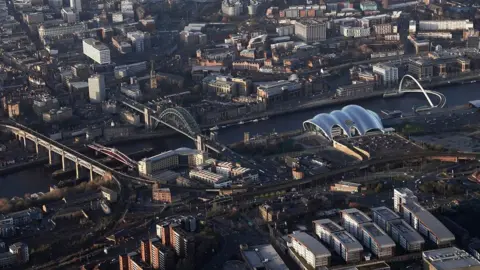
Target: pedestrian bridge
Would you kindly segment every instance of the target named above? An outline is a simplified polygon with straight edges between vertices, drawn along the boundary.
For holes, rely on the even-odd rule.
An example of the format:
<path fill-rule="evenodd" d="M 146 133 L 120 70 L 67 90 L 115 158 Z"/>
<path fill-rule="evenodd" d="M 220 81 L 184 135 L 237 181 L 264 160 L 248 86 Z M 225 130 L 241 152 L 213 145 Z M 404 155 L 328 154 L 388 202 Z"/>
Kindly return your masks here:
<path fill-rule="evenodd" d="M 410 93 L 423 93 L 425 96 L 429 104 L 429 109 L 434 108 L 443 108 L 446 104 L 446 96 L 441 93 L 436 91 L 430 90 L 425 90 L 418 80 L 416 79 L 412 76 L 407 74 L 403 76 L 400 82 L 397 94 Z M 419 88 L 417 89 L 402 89 L 403 85 L 406 78 L 408 78 L 414 81 Z M 434 95 L 438 97 L 439 101 L 439 103 L 435 105 L 433 103 L 429 96 L 430 95 Z"/>

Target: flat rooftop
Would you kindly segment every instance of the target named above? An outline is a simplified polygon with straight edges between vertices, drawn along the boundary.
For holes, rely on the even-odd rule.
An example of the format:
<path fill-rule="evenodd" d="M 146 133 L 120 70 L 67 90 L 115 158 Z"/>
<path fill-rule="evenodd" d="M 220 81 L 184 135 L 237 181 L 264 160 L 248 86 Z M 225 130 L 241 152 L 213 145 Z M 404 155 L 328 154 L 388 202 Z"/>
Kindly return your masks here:
<path fill-rule="evenodd" d="M 401 217 L 392 210 L 384 206 L 380 206 L 382 207 L 376 207 L 371 209 L 372 211 L 382 217 L 385 221 L 389 221 L 397 219 L 401 219 L 399 218 Z"/>
<path fill-rule="evenodd" d="M 430 230 L 430 232 L 436 236 L 439 241 L 454 241 L 455 237 L 437 218 L 428 211 L 421 206 L 418 202 L 414 201 L 408 201 L 404 204 L 404 208 L 408 209 L 412 214 L 416 216 L 423 225 Z"/>
<path fill-rule="evenodd" d="M 339 231 L 332 233 L 332 237 L 342 243 L 345 248 L 350 252 L 355 251 L 359 251 L 363 250 L 363 247 L 360 242 L 356 239 L 349 233 L 346 231 Z"/>
<path fill-rule="evenodd" d="M 425 241 L 422 236 L 405 221 L 401 219 L 397 220 L 394 220 L 390 222 L 390 226 L 397 229 L 398 233 L 409 243 L 424 243 Z"/>
<path fill-rule="evenodd" d="M 331 233 L 340 231 L 344 231 L 345 229 L 330 219 L 322 219 L 320 220 L 315 220 L 312 222 L 316 225 L 323 227 L 323 228 Z"/>
<path fill-rule="evenodd" d="M 253 246 L 246 250 L 241 251 L 248 265 L 256 269 L 261 269 L 282 270 L 287 270 L 289 269 L 285 264 L 279 255 L 275 250 L 272 245 L 269 244 L 265 245 Z"/>
<path fill-rule="evenodd" d="M 313 237 L 306 233 L 302 232 L 298 232 L 298 233 L 291 234 L 289 235 L 290 237 L 303 245 L 309 250 L 316 256 L 331 256 L 330 252 L 326 247 Z"/>
<path fill-rule="evenodd" d="M 347 215 L 354 220 L 359 224 L 373 221 L 371 219 L 371 218 L 361 211 L 355 208 L 349 208 L 351 209 L 346 209 L 341 211 L 342 213 L 342 215 Z"/>
<path fill-rule="evenodd" d="M 432 265 L 436 270 L 465 269 L 469 268 L 476 269 L 480 269 L 480 262 L 468 253 L 455 247 L 449 247 L 451 248 L 446 248 L 427 251 L 422 252 L 423 259 Z"/>
<path fill-rule="evenodd" d="M 394 241 L 379 227 L 376 224 L 372 223 L 365 223 L 360 225 L 363 228 L 363 232 L 368 234 L 377 244 L 379 247 L 384 248 L 389 247 L 393 247 L 396 245 Z"/>
<path fill-rule="evenodd" d="M 83 39 L 83 42 L 87 44 L 88 44 L 98 50 L 109 50 L 108 46 L 101 42 L 92 38 L 86 38 L 88 39 Z"/>

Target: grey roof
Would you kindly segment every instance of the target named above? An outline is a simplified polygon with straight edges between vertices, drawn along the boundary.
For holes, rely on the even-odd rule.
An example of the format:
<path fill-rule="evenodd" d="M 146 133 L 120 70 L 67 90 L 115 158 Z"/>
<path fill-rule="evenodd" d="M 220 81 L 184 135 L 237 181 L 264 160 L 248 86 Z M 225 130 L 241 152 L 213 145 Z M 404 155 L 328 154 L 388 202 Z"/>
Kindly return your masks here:
<path fill-rule="evenodd" d="M 329 250 L 317 240 L 313 237 L 306 233 L 302 232 L 297 232 L 299 233 L 290 234 L 289 236 L 294 239 L 301 243 L 316 256 L 331 256 L 331 254 Z"/>
<path fill-rule="evenodd" d="M 480 106 L 480 100 L 471 100 L 473 101 L 469 101 L 469 104 L 473 106 L 474 107 L 479 108 Z"/>
<path fill-rule="evenodd" d="M 384 129 L 381 119 L 375 112 L 365 109 L 357 105 L 348 105 L 339 110 L 332 111 L 330 114 L 322 113 L 317 115 L 313 118 L 303 122 L 303 126 L 305 129 L 309 126 L 317 127 L 315 128 L 323 133 L 327 138 L 332 139 L 332 128 L 336 126 L 340 127 L 348 137 L 351 137 L 351 129 L 353 128 L 357 130 L 359 135 L 363 135 L 372 130 L 378 130 L 383 131 Z"/>
<path fill-rule="evenodd" d="M 404 204 L 404 208 L 408 209 L 412 214 L 416 216 L 419 220 L 430 232 L 436 236 L 438 240 L 443 241 L 454 241 L 455 237 L 441 222 L 428 211 L 421 206 L 418 202 L 412 201 L 408 201 Z"/>
<path fill-rule="evenodd" d="M 333 233 L 332 232 L 332 237 L 337 240 L 343 244 L 344 248 L 351 252 L 352 251 L 359 251 L 363 250 L 363 247 L 360 242 L 356 239 L 349 233 L 346 231 L 338 231 Z"/>
<path fill-rule="evenodd" d="M 394 241 L 377 225 L 373 223 L 365 223 L 360 225 L 363 229 L 363 234 L 367 234 L 376 242 L 378 246 L 382 248 L 391 247 L 396 245 Z"/>
<path fill-rule="evenodd" d="M 386 221 L 394 220 L 396 219 L 400 219 L 400 216 L 397 214 L 392 210 L 384 206 L 380 206 L 382 207 L 376 207 L 371 209 L 372 211 L 373 212 L 380 216 Z"/>
<path fill-rule="evenodd" d="M 287 270 L 289 269 L 275 250 L 272 245 L 266 244 L 268 245 L 253 246 L 246 250 L 241 251 L 243 254 L 246 261 L 252 268 L 257 269 L 264 268 L 274 270 Z M 268 258 L 268 261 L 264 260 Z"/>
<path fill-rule="evenodd" d="M 330 232 L 331 233 L 333 232 L 344 231 L 345 229 L 330 219 L 322 219 L 320 220 L 314 220 L 313 223 L 324 228 L 325 230 Z"/>
<path fill-rule="evenodd" d="M 436 250 L 424 251 L 422 255 L 424 259 L 428 262 L 433 265 L 436 270 L 465 269 L 470 268 L 474 268 L 478 269 L 480 266 L 480 262 L 465 251 L 454 247 L 439 249 Z"/>
<path fill-rule="evenodd" d="M 392 229 L 396 229 L 399 235 L 405 239 L 409 244 L 418 243 L 424 243 L 425 241 L 422 236 L 405 221 L 401 219 L 397 220 L 390 221 L 390 225 Z"/>
<path fill-rule="evenodd" d="M 368 222 L 372 221 L 371 218 L 361 211 L 355 208 L 351 208 L 349 209 L 345 209 L 341 211 L 343 215 L 347 215 L 351 218 L 355 220 L 359 224 Z"/>

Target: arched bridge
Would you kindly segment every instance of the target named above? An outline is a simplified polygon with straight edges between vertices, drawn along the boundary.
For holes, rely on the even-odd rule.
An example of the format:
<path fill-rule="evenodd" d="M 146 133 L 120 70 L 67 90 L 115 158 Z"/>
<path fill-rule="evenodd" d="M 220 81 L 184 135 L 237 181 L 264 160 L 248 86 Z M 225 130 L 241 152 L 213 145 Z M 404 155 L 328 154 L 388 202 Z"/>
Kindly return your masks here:
<path fill-rule="evenodd" d="M 201 134 L 201 130 L 199 126 L 193 117 L 185 108 L 181 107 L 175 107 L 171 108 L 168 108 L 160 113 L 158 116 L 151 116 L 154 123 L 152 123 L 153 128 L 156 128 L 159 124 L 163 124 L 195 140 L 196 139 L 196 135 Z"/>
<path fill-rule="evenodd" d="M 442 93 L 435 91 L 429 90 L 425 90 L 418 80 L 412 76 L 408 74 L 403 76 L 400 82 L 398 90 L 398 93 L 423 93 L 425 96 L 429 104 L 430 108 L 443 108 L 446 104 L 446 98 Z M 407 77 L 408 78 L 414 81 L 419 88 L 420 89 L 402 89 L 404 81 Z M 439 103 L 436 105 L 434 105 L 429 96 L 429 94 L 436 95 L 439 99 Z"/>

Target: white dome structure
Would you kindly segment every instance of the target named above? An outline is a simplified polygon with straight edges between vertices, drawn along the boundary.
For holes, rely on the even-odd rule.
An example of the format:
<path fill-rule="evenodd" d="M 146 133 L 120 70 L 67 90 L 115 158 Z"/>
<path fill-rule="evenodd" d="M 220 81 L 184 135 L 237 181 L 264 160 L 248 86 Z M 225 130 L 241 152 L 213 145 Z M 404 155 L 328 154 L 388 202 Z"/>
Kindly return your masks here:
<path fill-rule="evenodd" d="M 327 138 L 330 140 L 337 136 L 344 136 L 349 137 L 365 135 L 369 132 L 376 131 L 384 132 L 384 128 L 380 117 L 374 112 L 357 105 L 348 105 L 339 110 L 332 111 L 330 114 L 322 113 L 317 115 L 313 118 L 303 122 L 303 126 L 304 130 L 309 131 L 320 132 Z"/>

